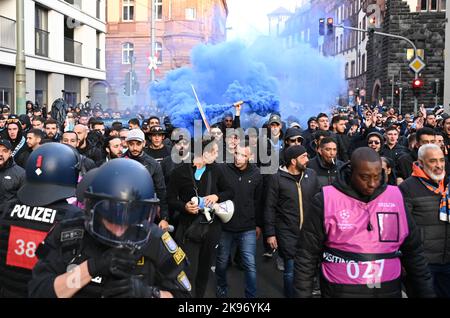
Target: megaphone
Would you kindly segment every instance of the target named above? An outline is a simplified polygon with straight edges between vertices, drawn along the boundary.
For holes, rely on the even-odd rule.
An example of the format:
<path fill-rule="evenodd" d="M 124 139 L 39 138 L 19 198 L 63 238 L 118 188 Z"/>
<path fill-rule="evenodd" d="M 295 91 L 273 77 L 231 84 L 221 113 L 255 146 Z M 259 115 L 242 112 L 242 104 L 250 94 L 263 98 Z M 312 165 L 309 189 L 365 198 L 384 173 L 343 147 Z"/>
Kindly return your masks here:
<path fill-rule="evenodd" d="M 230 200 L 219 203 L 214 204 L 211 206 L 205 206 L 203 197 L 194 197 L 190 200 L 198 206 L 206 218 L 207 222 L 211 222 L 213 215 L 217 215 L 223 223 L 228 223 L 231 219 L 234 213 L 234 203 Z"/>
<path fill-rule="evenodd" d="M 233 201 L 229 200 L 227 200 L 227 201 L 219 203 L 214 204 L 212 208 L 212 210 L 217 217 L 224 223 L 228 223 L 230 221 L 234 214 L 234 205 Z"/>

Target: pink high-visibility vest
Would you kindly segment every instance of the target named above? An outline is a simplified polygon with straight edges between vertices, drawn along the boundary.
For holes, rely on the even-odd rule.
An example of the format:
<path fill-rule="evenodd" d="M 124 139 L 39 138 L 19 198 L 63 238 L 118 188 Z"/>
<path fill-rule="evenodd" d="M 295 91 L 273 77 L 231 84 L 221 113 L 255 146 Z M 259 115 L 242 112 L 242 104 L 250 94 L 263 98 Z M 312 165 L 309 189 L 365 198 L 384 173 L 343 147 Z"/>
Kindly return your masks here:
<path fill-rule="evenodd" d="M 322 272 L 324 276 L 330 283 L 358 285 L 365 284 L 373 284 L 391 281 L 399 278 L 401 273 L 401 265 L 399 257 L 399 249 L 409 232 L 405 209 L 402 195 L 399 189 L 393 186 L 388 186 L 384 192 L 371 202 L 366 203 L 357 200 L 339 191 L 334 186 L 325 186 L 323 190 L 324 196 L 324 225 L 327 238 L 322 265 Z"/>

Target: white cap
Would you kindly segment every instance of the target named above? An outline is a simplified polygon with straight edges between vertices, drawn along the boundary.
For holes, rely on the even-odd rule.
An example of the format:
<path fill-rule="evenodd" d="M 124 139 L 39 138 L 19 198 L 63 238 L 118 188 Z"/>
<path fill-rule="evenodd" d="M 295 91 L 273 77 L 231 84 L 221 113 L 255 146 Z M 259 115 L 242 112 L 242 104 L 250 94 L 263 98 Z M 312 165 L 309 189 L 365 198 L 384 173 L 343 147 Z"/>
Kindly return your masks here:
<path fill-rule="evenodd" d="M 128 132 L 128 137 L 127 135 L 126 141 L 130 141 L 135 140 L 143 142 L 145 141 L 145 136 L 143 131 L 139 129 L 133 129 Z"/>

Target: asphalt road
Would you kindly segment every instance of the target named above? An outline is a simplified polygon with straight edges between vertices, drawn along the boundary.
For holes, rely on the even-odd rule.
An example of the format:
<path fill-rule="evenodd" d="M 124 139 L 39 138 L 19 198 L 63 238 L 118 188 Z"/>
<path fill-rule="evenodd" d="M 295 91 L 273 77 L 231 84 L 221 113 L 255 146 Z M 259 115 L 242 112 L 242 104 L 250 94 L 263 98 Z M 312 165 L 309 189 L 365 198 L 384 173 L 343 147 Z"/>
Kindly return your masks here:
<path fill-rule="evenodd" d="M 258 298 L 283 298 L 283 273 L 276 268 L 276 254 L 270 259 L 263 257 L 263 246 L 261 239 L 260 239 L 257 244 L 256 267 L 257 265 L 257 292 Z M 233 265 L 228 268 L 228 281 L 229 289 L 228 298 L 245 298 L 245 284 L 244 273 L 235 265 Z M 205 297 L 210 298 L 216 298 L 215 293 L 216 283 L 215 274 L 211 271 L 210 273 L 209 282 Z"/>

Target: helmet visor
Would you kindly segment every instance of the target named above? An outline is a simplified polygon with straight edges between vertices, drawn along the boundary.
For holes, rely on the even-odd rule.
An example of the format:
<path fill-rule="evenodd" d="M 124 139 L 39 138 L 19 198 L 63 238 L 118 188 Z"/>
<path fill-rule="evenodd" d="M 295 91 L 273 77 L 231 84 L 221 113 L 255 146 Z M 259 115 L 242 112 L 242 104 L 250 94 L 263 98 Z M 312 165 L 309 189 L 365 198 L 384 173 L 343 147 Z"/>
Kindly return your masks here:
<path fill-rule="evenodd" d="M 124 247 L 137 248 L 145 244 L 148 240 L 150 233 L 150 226 L 153 222 L 158 206 L 157 201 L 153 202 L 134 201 L 130 202 L 111 199 L 103 199 L 99 201 L 94 201 L 90 208 L 91 218 L 89 226 L 92 234 L 104 241 L 106 244 L 117 247 Z"/>

